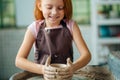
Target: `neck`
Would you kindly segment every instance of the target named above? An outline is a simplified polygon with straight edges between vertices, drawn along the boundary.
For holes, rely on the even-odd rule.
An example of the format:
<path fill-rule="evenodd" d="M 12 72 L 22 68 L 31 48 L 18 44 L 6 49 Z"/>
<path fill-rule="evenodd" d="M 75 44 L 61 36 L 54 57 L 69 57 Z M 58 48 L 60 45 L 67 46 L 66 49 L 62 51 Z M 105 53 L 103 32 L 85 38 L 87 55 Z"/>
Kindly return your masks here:
<path fill-rule="evenodd" d="M 59 23 L 50 23 L 46 21 L 45 20 L 46 27 L 50 27 L 50 28 L 54 27 L 58 27 L 60 25 L 60 21 Z"/>

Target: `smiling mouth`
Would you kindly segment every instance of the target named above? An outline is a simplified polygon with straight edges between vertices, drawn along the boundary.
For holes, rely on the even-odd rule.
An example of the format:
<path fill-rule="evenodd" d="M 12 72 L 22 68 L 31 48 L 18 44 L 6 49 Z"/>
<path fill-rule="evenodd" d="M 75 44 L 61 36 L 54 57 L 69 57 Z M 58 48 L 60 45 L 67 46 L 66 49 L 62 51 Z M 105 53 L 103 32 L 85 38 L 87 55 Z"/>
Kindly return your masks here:
<path fill-rule="evenodd" d="M 59 18 L 60 17 L 55 17 L 49 16 L 51 20 L 55 20 Z"/>

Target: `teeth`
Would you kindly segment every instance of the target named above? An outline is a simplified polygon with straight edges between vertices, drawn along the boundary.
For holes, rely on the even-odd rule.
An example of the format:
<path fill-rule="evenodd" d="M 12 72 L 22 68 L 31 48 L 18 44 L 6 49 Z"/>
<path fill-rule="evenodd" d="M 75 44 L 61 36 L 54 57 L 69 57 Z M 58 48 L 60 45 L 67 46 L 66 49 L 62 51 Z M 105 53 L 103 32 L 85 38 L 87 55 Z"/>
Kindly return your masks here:
<path fill-rule="evenodd" d="M 49 16 L 54 19 L 58 18 L 59 17 Z"/>
<path fill-rule="evenodd" d="M 49 17 L 53 20 L 57 19 L 57 17 Z"/>
<path fill-rule="evenodd" d="M 52 19 L 56 19 L 56 17 L 51 17 Z"/>

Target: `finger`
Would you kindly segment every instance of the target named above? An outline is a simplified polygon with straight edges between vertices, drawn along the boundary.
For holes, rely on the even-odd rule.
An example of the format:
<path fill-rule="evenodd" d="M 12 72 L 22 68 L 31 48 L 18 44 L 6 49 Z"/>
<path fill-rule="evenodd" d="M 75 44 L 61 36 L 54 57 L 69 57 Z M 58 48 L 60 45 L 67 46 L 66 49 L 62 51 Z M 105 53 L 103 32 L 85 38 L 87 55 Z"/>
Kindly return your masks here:
<path fill-rule="evenodd" d="M 71 75 L 65 75 L 61 76 L 62 79 L 66 79 L 69 80 L 70 77 L 71 79 L 73 75 L 69 74 Z"/>
<path fill-rule="evenodd" d="M 71 74 L 67 71 L 59 71 L 58 74 L 62 76 L 64 75 L 68 75 Z"/>
<path fill-rule="evenodd" d="M 45 66 L 51 65 L 50 64 L 51 60 L 51 56 L 48 56 L 47 60 L 46 61 Z"/>
<path fill-rule="evenodd" d="M 72 60 L 71 62 L 70 58 L 67 58 L 67 66 L 71 66 L 72 64 Z"/>
<path fill-rule="evenodd" d="M 52 80 L 56 78 L 56 75 L 52 75 L 44 74 L 44 78 L 47 78 L 45 80 L 47 79 Z"/>
<path fill-rule="evenodd" d="M 56 74 L 59 74 L 61 76 L 72 75 L 74 74 L 70 72 L 59 72 Z"/>
<path fill-rule="evenodd" d="M 49 79 L 51 79 L 55 78 L 55 75 L 52 75 L 44 74 L 44 78 L 45 77 Z"/>
<path fill-rule="evenodd" d="M 57 73 L 60 75 L 64 75 L 62 76 L 67 75 L 73 75 L 73 73 L 71 69 L 70 68 L 66 68 L 65 72 L 64 70 L 63 72 L 62 70 Z"/>
<path fill-rule="evenodd" d="M 58 72 L 50 71 L 45 70 L 44 73 L 46 74 L 53 75 L 58 74 Z"/>
<path fill-rule="evenodd" d="M 57 72 L 57 70 L 59 69 L 55 68 L 48 66 L 49 67 L 45 67 L 45 69 L 46 71 Z"/>

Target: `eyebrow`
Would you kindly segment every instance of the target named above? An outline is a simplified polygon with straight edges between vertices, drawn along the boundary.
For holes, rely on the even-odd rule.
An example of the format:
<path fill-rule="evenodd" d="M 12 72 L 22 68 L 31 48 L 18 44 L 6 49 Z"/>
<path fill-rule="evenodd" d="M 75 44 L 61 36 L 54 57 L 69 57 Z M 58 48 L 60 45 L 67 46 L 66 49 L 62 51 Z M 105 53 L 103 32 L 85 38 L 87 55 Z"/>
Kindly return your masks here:
<path fill-rule="evenodd" d="M 45 4 L 45 6 L 52 6 L 52 4 Z M 59 6 L 62 7 L 60 6 L 64 7 L 64 5 L 58 5 L 59 8 Z"/>

